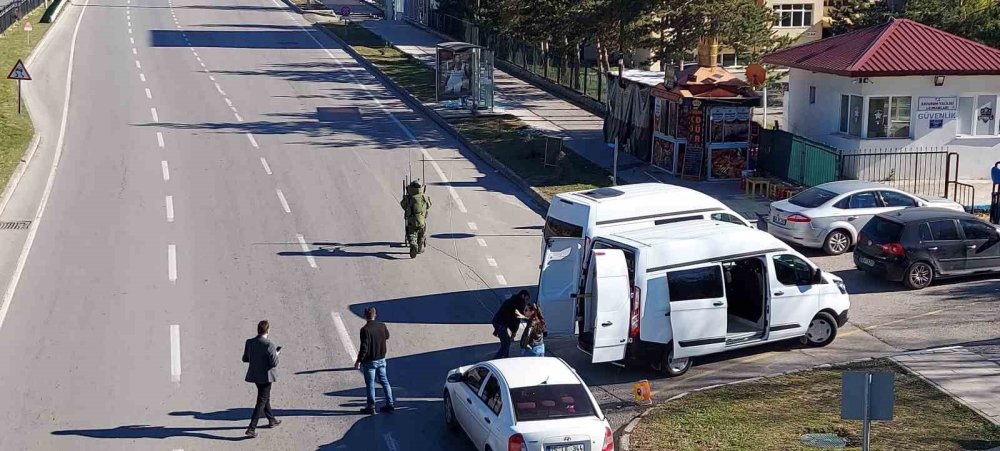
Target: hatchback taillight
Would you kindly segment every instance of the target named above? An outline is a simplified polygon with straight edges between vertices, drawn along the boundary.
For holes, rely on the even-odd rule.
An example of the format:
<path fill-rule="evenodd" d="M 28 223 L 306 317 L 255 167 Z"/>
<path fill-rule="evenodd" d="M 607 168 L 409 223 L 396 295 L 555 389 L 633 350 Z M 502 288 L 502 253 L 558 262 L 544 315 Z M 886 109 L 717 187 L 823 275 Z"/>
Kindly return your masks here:
<path fill-rule="evenodd" d="M 889 243 L 883 244 L 881 246 L 884 253 L 891 256 L 904 257 L 906 256 L 905 250 L 902 244 L 898 243 Z"/>
<path fill-rule="evenodd" d="M 640 329 L 640 311 L 641 289 L 633 285 L 631 293 L 631 309 L 630 318 L 629 337 L 638 337 Z"/>
<path fill-rule="evenodd" d="M 787 217 L 787 222 L 800 223 L 806 223 L 811 222 L 811 218 L 807 216 L 800 214 L 792 214 Z"/>
<path fill-rule="evenodd" d="M 614 445 L 613 433 L 610 427 L 606 427 L 605 432 L 604 443 L 601 451 L 614 451 L 615 448 Z"/>
<path fill-rule="evenodd" d="M 508 451 L 526 451 L 525 441 L 521 434 L 515 434 L 510 436 L 508 442 Z"/>

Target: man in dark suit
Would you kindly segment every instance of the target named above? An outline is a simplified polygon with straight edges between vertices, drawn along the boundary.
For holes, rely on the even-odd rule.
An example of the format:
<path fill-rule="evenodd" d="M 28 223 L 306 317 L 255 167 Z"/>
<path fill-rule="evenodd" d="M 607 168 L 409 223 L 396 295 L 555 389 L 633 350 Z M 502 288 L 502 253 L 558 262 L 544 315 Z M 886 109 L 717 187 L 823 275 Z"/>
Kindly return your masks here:
<path fill-rule="evenodd" d="M 282 422 L 272 414 L 270 403 L 270 392 L 272 383 L 276 381 L 276 368 L 278 364 L 278 357 L 281 348 L 268 339 L 269 323 L 266 319 L 258 323 L 257 329 L 258 335 L 253 338 L 246 340 L 244 353 L 241 360 L 249 364 L 245 379 L 245 381 L 256 384 L 257 390 L 257 399 L 249 426 L 245 434 L 252 438 L 257 436 L 256 429 L 259 419 L 263 414 L 269 421 L 268 428 L 276 427 Z"/>

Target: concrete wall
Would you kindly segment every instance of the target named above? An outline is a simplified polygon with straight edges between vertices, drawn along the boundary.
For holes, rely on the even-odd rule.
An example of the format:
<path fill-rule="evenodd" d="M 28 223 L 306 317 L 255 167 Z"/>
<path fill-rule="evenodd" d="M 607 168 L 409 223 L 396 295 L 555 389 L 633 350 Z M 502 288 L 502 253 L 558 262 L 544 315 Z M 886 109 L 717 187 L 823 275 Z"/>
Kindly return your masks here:
<path fill-rule="evenodd" d="M 980 94 L 1000 94 L 1000 76 L 946 76 L 944 86 L 935 87 L 933 76 L 887 77 L 868 78 L 863 84 L 857 79 L 817 73 L 792 68 L 789 72 L 789 88 L 786 105 L 787 131 L 848 151 L 861 151 L 879 149 L 945 147 L 950 151 L 959 153 L 961 161 L 959 177 L 965 179 L 984 179 L 989 177 L 989 170 L 1000 158 L 1000 136 L 978 137 L 958 136 L 957 110 L 953 115 L 947 115 L 941 128 L 931 130 L 929 119 L 922 118 L 918 106 L 918 97 L 959 97 Z M 911 139 L 864 139 L 840 133 L 840 98 L 842 94 L 865 96 L 863 119 L 863 125 L 867 126 L 867 96 L 911 96 Z M 815 103 L 809 104 L 809 86 L 816 87 Z"/>

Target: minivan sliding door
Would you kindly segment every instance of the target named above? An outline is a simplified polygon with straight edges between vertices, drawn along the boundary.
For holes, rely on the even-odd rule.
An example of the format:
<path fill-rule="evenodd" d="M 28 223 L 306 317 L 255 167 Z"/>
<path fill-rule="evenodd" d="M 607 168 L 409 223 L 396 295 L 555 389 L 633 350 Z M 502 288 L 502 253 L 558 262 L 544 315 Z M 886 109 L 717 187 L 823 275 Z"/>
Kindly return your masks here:
<path fill-rule="evenodd" d="M 725 349 L 727 330 L 727 307 L 721 263 L 711 263 L 668 272 L 667 277 L 669 304 L 669 315 L 673 338 L 674 359 L 720 352 Z"/>

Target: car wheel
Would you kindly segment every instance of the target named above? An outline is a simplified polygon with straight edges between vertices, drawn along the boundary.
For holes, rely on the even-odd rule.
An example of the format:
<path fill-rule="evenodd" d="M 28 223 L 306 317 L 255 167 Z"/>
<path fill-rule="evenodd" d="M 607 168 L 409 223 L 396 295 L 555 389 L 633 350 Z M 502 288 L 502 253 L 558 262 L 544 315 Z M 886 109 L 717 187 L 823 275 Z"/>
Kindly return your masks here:
<path fill-rule="evenodd" d="M 917 262 L 912 264 L 911 264 L 904 274 L 903 282 L 908 288 L 916 290 L 923 289 L 930 285 L 934 277 L 934 270 L 927 262 Z"/>
<path fill-rule="evenodd" d="M 830 233 L 824 242 L 823 249 L 828 255 L 840 255 L 849 250 L 852 243 L 852 240 L 847 231 L 837 229 Z"/>
<path fill-rule="evenodd" d="M 446 425 L 449 429 L 453 431 L 458 430 L 458 423 L 456 419 L 452 403 L 450 398 L 450 394 L 446 391 L 444 395 L 445 421 Z"/>
<path fill-rule="evenodd" d="M 692 360 L 689 358 L 673 359 L 673 347 L 671 342 L 666 347 L 660 360 L 653 368 L 669 377 L 677 377 L 686 373 L 690 368 L 692 364 Z"/>
<path fill-rule="evenodd" d="M 823 347 L 831 343 L 836 337 L 838 328 L 837 323 L 833 316 L 825 312 L 820 312 L 812 319 L 804 336 L 805 342 L 808 346 L 815 347 Z"/>

